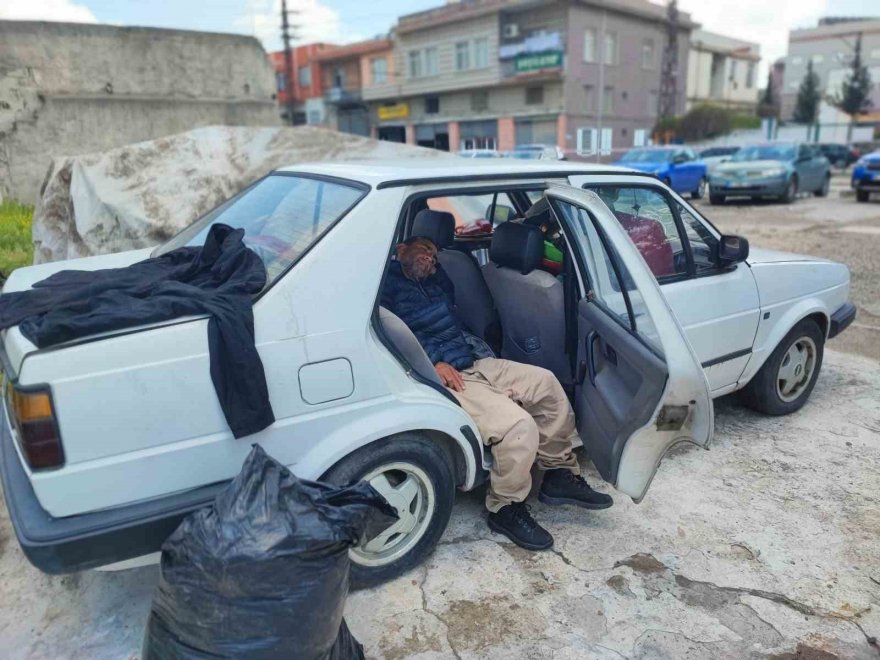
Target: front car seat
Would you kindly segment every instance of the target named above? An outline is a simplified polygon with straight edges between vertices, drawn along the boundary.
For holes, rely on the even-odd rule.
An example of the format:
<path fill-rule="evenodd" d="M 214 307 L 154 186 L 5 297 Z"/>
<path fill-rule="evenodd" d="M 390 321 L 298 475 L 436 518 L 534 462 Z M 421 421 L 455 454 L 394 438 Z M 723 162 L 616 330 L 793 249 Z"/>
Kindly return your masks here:
<path fill-rule="evenodd" d="M 456 310 L 460 319 L 471 333 L 487 342 L 491 346 L 496 345 L 500 332 L 498 328 L 498 317 L 492 296 L 480 272 L 480 268 L 474 258 L 468 254 L 451 248 L 454 242 L 455 219 L 451 213 L 427 209 L 417 212 L 412 225 L 411 236 L 421 236 L 431 239 L 438 248 L 438 261 L 454 285 Z"/>
<path fill-rule="evenodd" d="M 503 333 L 501 357 L 546 368 L 552 371 L 564 386 L 573 383 L 570 364 L 565 351 L 565 316 L 563 284 L 551 274 L 537 269 L 542 261 L 544 250 L 543 234 L 537 226 L 507 222 L 496 227 L 490 249 L 490 263 L 483 267 L 482 272 L 500 315 Z"/>

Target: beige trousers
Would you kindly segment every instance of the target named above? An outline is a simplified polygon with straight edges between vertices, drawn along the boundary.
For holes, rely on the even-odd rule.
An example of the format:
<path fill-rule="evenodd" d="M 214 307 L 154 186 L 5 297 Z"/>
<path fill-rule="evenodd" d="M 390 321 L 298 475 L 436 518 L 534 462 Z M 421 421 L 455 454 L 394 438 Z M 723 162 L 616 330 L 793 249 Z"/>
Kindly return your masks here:
<path fill-rule="evenodd" d="M 531 468 L 535 460 L 541 470 L 564 468 L 580 475 L 578 462 L 572 451 L 572 443 L 577 436 L 574 414 L 562 386 L 552 372 L 542 368 L 501 359 L 488 358 L 476 361 L 473 367 L 461 371 L 466 386 L 463 392 L 452 392 L 476 422 L 485 444 L 489 446 L 494 459 L 486 499 L 486 507 L 493 513 L 509 503 L 525 501 L 531 489 Z"/>

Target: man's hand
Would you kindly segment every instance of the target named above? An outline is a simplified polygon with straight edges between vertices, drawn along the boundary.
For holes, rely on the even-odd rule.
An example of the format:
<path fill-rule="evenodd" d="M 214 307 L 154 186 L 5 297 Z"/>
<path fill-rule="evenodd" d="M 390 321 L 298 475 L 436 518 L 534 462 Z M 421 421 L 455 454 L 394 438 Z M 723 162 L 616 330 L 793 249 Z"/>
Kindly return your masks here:
<path fill-rule="evenodd" d="M 457 392 L 462 392 L 465 388 L 463 379 L 459 371 L 449 364 L 444 362 L 439 362 L 434 366 L 442 382 L 448 387 Z"/>

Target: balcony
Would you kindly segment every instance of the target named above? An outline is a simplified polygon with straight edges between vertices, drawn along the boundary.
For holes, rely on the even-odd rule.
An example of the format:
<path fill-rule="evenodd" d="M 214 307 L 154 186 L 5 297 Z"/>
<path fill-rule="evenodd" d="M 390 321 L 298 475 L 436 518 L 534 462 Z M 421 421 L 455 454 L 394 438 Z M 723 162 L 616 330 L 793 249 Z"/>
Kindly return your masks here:
<path fill-rule="evenodd" d="M 360 104 L 362 99 L 360 89 L 350 89 L 342 87 L 333 87 L 326 91 L 325 98 L 328 103 L 340 105 L 355 105 Z"/>

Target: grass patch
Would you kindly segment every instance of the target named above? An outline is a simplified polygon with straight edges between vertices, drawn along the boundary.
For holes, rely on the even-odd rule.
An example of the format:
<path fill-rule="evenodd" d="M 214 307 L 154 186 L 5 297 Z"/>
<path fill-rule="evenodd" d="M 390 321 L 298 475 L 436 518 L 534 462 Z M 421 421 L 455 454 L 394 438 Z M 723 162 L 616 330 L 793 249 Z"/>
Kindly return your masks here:
<path fill-rule="evenodd" d="M 2 201 L 0 205 L 0 273 L 7 277 L 14 269 L 33 264 L 32 221 L 34 207 L 11 201 Z"/>

